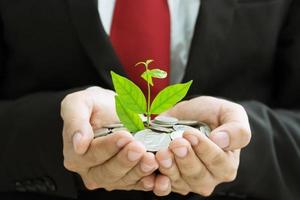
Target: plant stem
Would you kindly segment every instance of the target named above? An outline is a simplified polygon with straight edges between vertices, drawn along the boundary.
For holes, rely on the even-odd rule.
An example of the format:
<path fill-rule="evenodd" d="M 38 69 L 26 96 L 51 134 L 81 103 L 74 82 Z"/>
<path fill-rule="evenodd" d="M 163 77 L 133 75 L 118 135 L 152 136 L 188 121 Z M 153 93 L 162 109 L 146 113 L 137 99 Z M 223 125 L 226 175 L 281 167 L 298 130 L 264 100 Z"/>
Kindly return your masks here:
<path fill-rule="evenodd" d="M 148 93 L 147 108 L 147 126 L 149 129 L 150 125 L 150 116 L 151 118 L 150 108 L 151 92 L 151 90 L 149 80 L 149 75 L 147 75 L 147 81 Z M 147 72 L 148 70 L 148 65 L 145 65 L 146 69 Z"/>

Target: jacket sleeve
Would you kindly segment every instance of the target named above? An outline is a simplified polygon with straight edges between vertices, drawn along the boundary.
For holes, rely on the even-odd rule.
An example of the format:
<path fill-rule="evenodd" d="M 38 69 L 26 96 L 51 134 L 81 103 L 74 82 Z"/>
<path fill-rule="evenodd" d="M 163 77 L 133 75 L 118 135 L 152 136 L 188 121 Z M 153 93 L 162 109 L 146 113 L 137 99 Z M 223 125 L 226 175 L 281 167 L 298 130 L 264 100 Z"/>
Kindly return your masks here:
<path fill-rule="evenodd" d="M 299 199 L 300 195 L 299 185 L 300 177 L 300 1 L 294 0 L 292 4 L 287 18 L 282 29 L 278 42 L 275 64 L 276 69 L 273 75 L 274 87 L 273 99 L 271 99 L 272 105 L 266 106 L 261 103 L 253 101 L 241 102 L 248 114 L 252 132 L 252 139 L 250 143 L 241 153 L 240 167 L 236 181 L 228 185 L 224 184 L 217 188 L 229 193 L 250 196 L 263 199 L 267 199 L 280 200 L 285 199 L 294 200 Z"/>
<path fill-rule="evenodd" d="M 60 115 L 60 103 L 64 96 L 72 92 L 79 90 L 84 88 L 78 88 L 67 91 L 55 92 L 47 92 L 31 94 L 15 100 L 0 100 L 0 121 L 1 127 L 0 138 L 0 191 L 9 191 L 32 192 L 51 194 L 64 197 L 76 197 L 76 188 L 73 175 L 63 168 L 62 137 L 62 128 L 63 124 Z"/>
<path fill-rule="evenodd" d="M 0 21 L 0 192 L 8 192 L 12 191 L 27 192 L 34 192 L 50 194 L 66 197 L 76 197 L 76 188 L 73 175 L 63 168 L 62 138 L 62 121 L 60 117 L 60 102 L 66 95 L 72 92 L 77 91 L 84 88 L 74 88 L 67 91 L 33 93 L 16 99 L 4 99 L 3 94 L 3 81 L 6 76 L 5 71 L 6 51 L 3 39 L 2 25 Z"/>

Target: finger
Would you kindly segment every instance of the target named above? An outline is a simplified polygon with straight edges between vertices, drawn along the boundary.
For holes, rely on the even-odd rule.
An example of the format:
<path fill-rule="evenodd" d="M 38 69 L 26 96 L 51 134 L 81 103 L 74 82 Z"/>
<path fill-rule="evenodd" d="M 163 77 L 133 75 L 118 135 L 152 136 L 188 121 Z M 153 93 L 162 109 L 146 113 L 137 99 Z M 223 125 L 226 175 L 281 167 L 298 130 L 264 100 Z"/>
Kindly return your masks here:
<path fill-rule="evenodd" d="M 94 179 L 97 183 L 101 184 L 106 183 L 113 183 L 120 180 L 123 177 L 134 167 L 135 167 L 146 151 L 144 146 L 138 142 L 134 141 L 132 141 L 123 148 L 119 153 L 109 160 L 103 164 L 92 168 L 88 171 L 90 178 Z"/>
<path fill-rule="evenodd" d="M 125 131 L 120 131 L 103 137 L 99 137 L 95 139 L 92 141 L 89 149 L 86 154 L 81 157 L 78 161 L 87 167 L 93 167 L 102 164 L 110 159 L 114 156 L 126 145 L 134 140 L 133 135 Z"/>
<path fill-rule="evenodd" d="M 130 133 L 124 131 L 120 131 L 106 136 L 97 138 L 92 141 L 88 151 L 83 155 L 77 155 L 74 151 L 64 149 L 64 166 L 69 170 L 75 172 L 81 172 L 83 173 L 90 168 L 102 164 L 114 156 L 127 144 L 134 140 L 134 139 Z"/>
<path fill-rule="evenodd" d="M 122 178 L 122 180 L 126 185 L 135 184 L 141 180 L 142 178 L 147 176 L 153 173 L 158 167 L 158 165 L 155 159 L 154 153 L 146 152 L 140 162 L 139 165 L 137 165 Z"/>
<path fill-rule="evenodd" d="M 211 183 L 213 178 L 203 163 L 202 163 L 194 152 L 190 144 L 186 139 L 182 138 L 178 138 L 173 141 L 170 145 L 170 147 L 169 147 L 174 154 L 175 156 L 175 160 L 179 169 L 181 176 L 190 187 L 194 192 L 197 188 L 202 187 Z"/>
<path fill-rule="evenodd" d="M 134 190 L 139 191 L 152 191 L 155 183 L 155 175 L 151 174 L 151 175 L 145 177 L 140 180 L 136 183 L 131 185 L 126 185 L 122 184 L 122 186 L 114 186 L 108 187 L 111 189 L 107 189 L 110 191 L 115 190 L 121 190 L 130 191 Z"/>
<path fill-rule="evenodd" d="M 90 143 L 93 139 L 93 130 L 89 122 L 92 111 L 93 106 L 93 102 L 90 96 L 85 91 L 81 91 L 69 95 L 65 97 L 61 104 L 61 116 L 64 122 L 64 128 L 63 135 L 64 147 L 69 149 L 73 148 L 76 153 L 81 155 L 85 153 L 89 147 Z"/>
<path fill-rule="evenodd" d="M 221 126 L 217 128 L 212 132 L 210 137 L 212 141 L 213 141 L 219 146 L 224 149 L 229 150 L 233 150 L 242 148 L 246 146 L 250 142 L 251 136 L 251 132 L 248 117 L 246 112 L 241 105 L 230 102 L 226 102 L 220 109 L 220 118 L 219 118 Z"/>
<path fill-rule="evenodd" d="M 172 192 L 174 188 L 174 190 L 183 191 L 189 191 L 190 189 L 188 185 L 182 178 L 175 162 L 173 154 L 169 149 L 165 149 L 158 151 L 156 154 L 156 158 L 159 163 L 159 170 L 161 173 L 162 174 L 170 178 L 171 183 L 172 187 Z"/>
<path fill-rule="evenodd" d="M 86 89 L 86 91 L 93 100 L 94 104 L 96 105 L 93 110 L 92 114 L 92 118 L 95 119 L 99 119 L 97 120 L 91 120 L 90 122 L 94 130 L 101 128 L 105 125 L 119 122 L 115 107 L 115 102 L 114 95 L 115 97 L 115 92 L 110 90 L 104 89 L 100 87 L 97 87 L 93 86 L 95 87 L 90 87 Z"/>
<path fill-rule="evenodd" d="M 158 174 L 155 180 L 155 185 L 153 191 L 155 195 L 160 196 L 166 196 L 171 193 L 171 184 L 170 180 L 167 176 L 159 174 L 159 176 Z"/>
<path fill-rule="evenodd" d="M 225 152 L 213 142 L 197 130 L 192 129 L 185 132 L 183 137 L 191 143 L 194 151 L 197 156 L 202 162 L 211 174 L 215 177 L 222 181 L 226 180 L 230 180 L 236 175 L 238 163 L 232 154 L 232 152 Z"/>
<path fill-rule="evenodd" d="M 107 191 L 119 190 L 128 191 L 136 190 L 139 191 L 152 191 L 155 183 L 155 176 L 156 175 L 152 174 L 145 177 L 144 177 L 136 183 L 134 184 L 129 185 L 125 185 L 124 183 L 119 182 L 108 185 L 104 187 Z M 93 189 L 97 189 L 97 186 L 96 188 Z"/>
<path fill-rule="evenodd" d="M 233 150 L 240 149 L 246 146 L 250 141 L 251 137 L 251 133 L 250 129 L 246 128 L 247 124 L 242 124 L 239 122 L 228 122 L 230 123 L 226 123 L 214 130 L 212 132 L 209 137 L 212 141 L 216 143 L 219 147 L 224 149 L 227 150 Z"/>
<path fill-rule="evenodd" d="M 152 191 L 154 187 L 155 183 L 155 176 L 156 175 L 152 174 L 150 175 L 149 175 L 145 177 L 142 178 L 137 185 L 137 188 L 134 190 L 140 190 L 140 188 L 143 188 L 145 192 L 146 191 Z"/>

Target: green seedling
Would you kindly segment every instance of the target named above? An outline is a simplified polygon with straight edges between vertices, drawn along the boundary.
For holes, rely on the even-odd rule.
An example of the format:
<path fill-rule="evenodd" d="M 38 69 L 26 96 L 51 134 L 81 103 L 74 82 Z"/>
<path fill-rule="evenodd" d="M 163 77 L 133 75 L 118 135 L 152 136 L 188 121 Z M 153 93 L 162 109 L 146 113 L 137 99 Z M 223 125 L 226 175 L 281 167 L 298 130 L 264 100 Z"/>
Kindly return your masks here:
<path fill-rule="evenodd" d="M 146 127 L 150 127 L 151 115 L 158 115 L 166 111 L 171 108 L 185 97 L 192 83 L 192 80 L 186 83 L 182 83 L 169 86 L 164 89 L 157 94 L 152 103 L 151 102 L 151 87 L 155 87 L 153 82 L 153 78 L 163 79 L 167 77 L 167 72 L 159 69 L 149 69 L 149 65 L 154 61 L 152 60 L 147 60 L 144 62 L 140 62 L 135 65 L 136 67 L 141 66 L 145 66 L 145 70 L 140 77 L 147 82 L 147 100 L 142 91 L 137 85 L 130 80 L 111 71 L 112 80 L 116 94 L 115 98 L 116 110 L 118 116 L 120 120 L 129 131 L 134 133 L 141 130 L 145 129 L 145 126 L 140 116 L 143 115 L 147 117 Z"/>

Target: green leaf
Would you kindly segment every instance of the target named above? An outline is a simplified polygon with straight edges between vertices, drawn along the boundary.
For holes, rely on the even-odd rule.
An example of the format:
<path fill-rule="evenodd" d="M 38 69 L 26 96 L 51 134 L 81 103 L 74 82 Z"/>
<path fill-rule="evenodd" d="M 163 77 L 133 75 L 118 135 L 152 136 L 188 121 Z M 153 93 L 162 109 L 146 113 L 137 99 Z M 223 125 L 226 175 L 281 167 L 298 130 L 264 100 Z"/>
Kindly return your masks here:
<path fill-rule="evenodd" d="M 154 62 L 154 60 L 150 59 L 149 59 L 144 62 L 139 62 L 135 64 L 135 66 L 142 65 L 147 66 L 147 68 L 150 63 Z"/>
<path fill-rule="evenodd" d="M 115 90 L 119 97 L 122 102 L 126 108 L 131 110 L 139 114 L 146 113 L 146 100 L 144 95 L 140 88 L 130 80 L 111 71 L 111 74 L 113 83 Z"/>
<path fill-rule="evenodd" d="M 177 84 L 169 86 L 160 92 L 155 98 L 152 103 L 150 110 L 151 114 L 159 114 L 169 109 L 177 103 L 184 98 L 188 91 L 192 83 L 192 81 L 189 81 L 189 82 L 182 84 Z"/>
<path fill-rule="evenodd" d="M 150 73 L 150 70 L 146 70 L 141 76 L 147 83 L 148 81 L 150 85 L 153 86 L 153 82 L 152 77 Z"/>
<path fill-rule="evenodd" d="M 167 77 L 167 72 L 164 71 L 159 69 L 154 69 L 150 70 L 146 70 L 141 76 L 147 83 L 149 80 L 149 84 L 152 86 L 154 85 L 153 82 L 152 78 L 156 78 L 163 79 Z"/>
<path fill-rule="evenodd" d="M 124 104 L 123 105 L 120 99 L 116 94 L 115 98 L 116 110 L 118 116 L 120 120 L 124 125 L 130 132 L 136 132 L 144 129 L 144 125 L 142 120 L 140 116 L 132 111 L 126 108 Z"/>
<path fill-rule="evenodd" d="M 159 69 L 153 69 L 149 71 L 151 77 L 156 78 L 163 79 L 167 77 L 167 72 L 164 71 Z"/>

